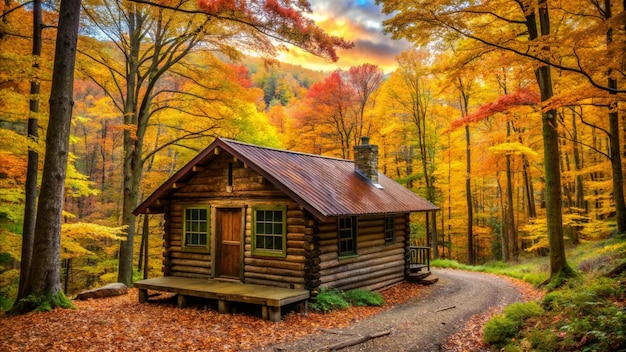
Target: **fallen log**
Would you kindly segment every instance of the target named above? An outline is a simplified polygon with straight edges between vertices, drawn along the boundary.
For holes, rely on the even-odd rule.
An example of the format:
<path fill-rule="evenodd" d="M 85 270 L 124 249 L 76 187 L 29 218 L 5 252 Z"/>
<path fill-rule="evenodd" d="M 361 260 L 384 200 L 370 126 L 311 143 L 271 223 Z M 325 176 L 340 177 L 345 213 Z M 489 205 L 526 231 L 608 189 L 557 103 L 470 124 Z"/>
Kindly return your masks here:
<path fill-rule="evenodd" d="M 392 332 L 390 330 L 383 331 L 367 335 L 357 337 L 353 339 L 333 344 L 325 347 L 323 350 L 333 351 L 363 343 L 372 339 L 388 335 Z"/>
<path fill-rule="evenodd" d="M 122 295 L 128 293 L 128 288 L 125 284 L 121 283 L 112 283 L 102 287 L 82 292 L 77 295 L 76 299 L 80 300 L 84 300 L 110 297 Z"/>

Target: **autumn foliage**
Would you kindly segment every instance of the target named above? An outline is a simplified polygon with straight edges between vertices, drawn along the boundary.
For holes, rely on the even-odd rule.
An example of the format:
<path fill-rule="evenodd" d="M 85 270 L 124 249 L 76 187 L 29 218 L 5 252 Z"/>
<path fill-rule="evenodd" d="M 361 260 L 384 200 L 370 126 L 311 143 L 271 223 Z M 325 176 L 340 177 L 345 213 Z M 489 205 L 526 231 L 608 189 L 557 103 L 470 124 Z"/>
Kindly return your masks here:
<path fill-rule="evenodd" d="M 456 129 L 467 124 L 472 124 L 499 113 L 504 113 L 513 108 L 525 106 L 536 107 L 540 102 L 540 98 L 539 94 L 527 88 L 520 88 L 509 94 L 499 97 L 496 101 L 488 103 L 480 107 L 474 112 L 460 119 L 456 120 L 451 123 L 449 128 L 446 132 Z"/>
<path fill-rule="evenodd" d="M 198 0 L 198 7 L 208 14 L 221 19 L 230 20 L 250 25 L 260 32 L 270 37 L 299 47 L 307 51 L 334 61 L 338 60 L 336 48 L 350 49 L 353 44 L 338 37 L 329 35 L 303 14 L 311 12 L 311 7 L 308 1 L 278 0 L 261 0 L 249 1 L 227 0 Z"/>

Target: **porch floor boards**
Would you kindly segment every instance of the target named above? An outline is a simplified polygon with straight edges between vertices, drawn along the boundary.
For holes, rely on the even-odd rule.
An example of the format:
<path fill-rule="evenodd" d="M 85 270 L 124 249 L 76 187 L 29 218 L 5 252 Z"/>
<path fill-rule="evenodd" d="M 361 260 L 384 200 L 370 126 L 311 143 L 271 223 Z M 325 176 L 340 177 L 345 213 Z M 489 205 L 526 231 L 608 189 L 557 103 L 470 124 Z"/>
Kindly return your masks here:
<path fill-rule="evenodd" d="M 152 290 L 166 292 L 172 292 L 178 294 L 178 307 L 186 307 L 187 296 L 207 298 L 218 300 L 218 312 L 228 314 L 229 302 L 240 302 L 261 305 L 263 318 L 279 322 L 281 318 L 281 307 L 288 304 L 305 301 L 305 308 L 311 292 L 304 290 L 282 288 L 253 284 L 246 284 L 210 279 L 203 279 L 172 276 L 166 276 L 134 282 L 134 286 L 139 289 L 139 302 L 148 302 L 147 290 Z"/>

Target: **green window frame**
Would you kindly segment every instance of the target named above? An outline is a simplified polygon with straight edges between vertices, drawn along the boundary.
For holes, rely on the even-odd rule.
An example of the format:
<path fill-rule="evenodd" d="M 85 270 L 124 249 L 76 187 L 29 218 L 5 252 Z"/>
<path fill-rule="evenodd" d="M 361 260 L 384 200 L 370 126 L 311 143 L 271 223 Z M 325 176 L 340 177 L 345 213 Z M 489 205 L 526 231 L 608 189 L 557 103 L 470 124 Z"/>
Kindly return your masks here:
<path fill-rule="evenodd" d="M 287 231 L 286 220 L 287 206 L 254 206 L 252 217 L 252 254 L 255 255 L 286 257 L 286 250 L 287 244 L 286 237 Z"/>
<path fill-rule="evenodd" d="M 357 220 L 356 216 L 351 216 L 349 217 L 340 217 L 338 220 L 338 257 L 349 257 L 357 255 Z"/>
<path fill-rule="evenodd" d="M 385 218 L 384 223 L 384 238 L 385 244 L 391 244 L 395 243 L 395 217 L 393 216 L 389 216 Z"/>
<path fill-rule="evenodd" d="M 185 207 L 183 210 L 183 250 L 185 251 L 208 252 L 210 248 L 210 207 Z"/>

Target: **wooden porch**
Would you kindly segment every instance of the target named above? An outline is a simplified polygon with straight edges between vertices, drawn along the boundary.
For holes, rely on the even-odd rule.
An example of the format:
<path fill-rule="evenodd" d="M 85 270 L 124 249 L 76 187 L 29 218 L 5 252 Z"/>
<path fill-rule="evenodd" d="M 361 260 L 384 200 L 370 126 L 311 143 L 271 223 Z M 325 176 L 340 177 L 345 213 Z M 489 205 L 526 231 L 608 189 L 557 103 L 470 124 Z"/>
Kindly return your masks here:
<path fill-rule="evenodd" d="M 148 290 L 177 293 L 178 306 L 182 308 L 187 307 L 187 297 L 199 297 L 217 300 L 219 313 L 229 313 L 229 302 L 240 302 L 261 305 L 263 319 L 268 319 L 275 322 L 281 321 L 281 307 L 288 304 L 299 302 L 304 302 L 306 310 L 308 307 L 309 291 L 274 287 L 252 284 L 244 284 L 233 282 L 173 276 L 158 277 L 135 282 L 134 286 L 139 289 L 139 303 L 148 302 Z"/>

